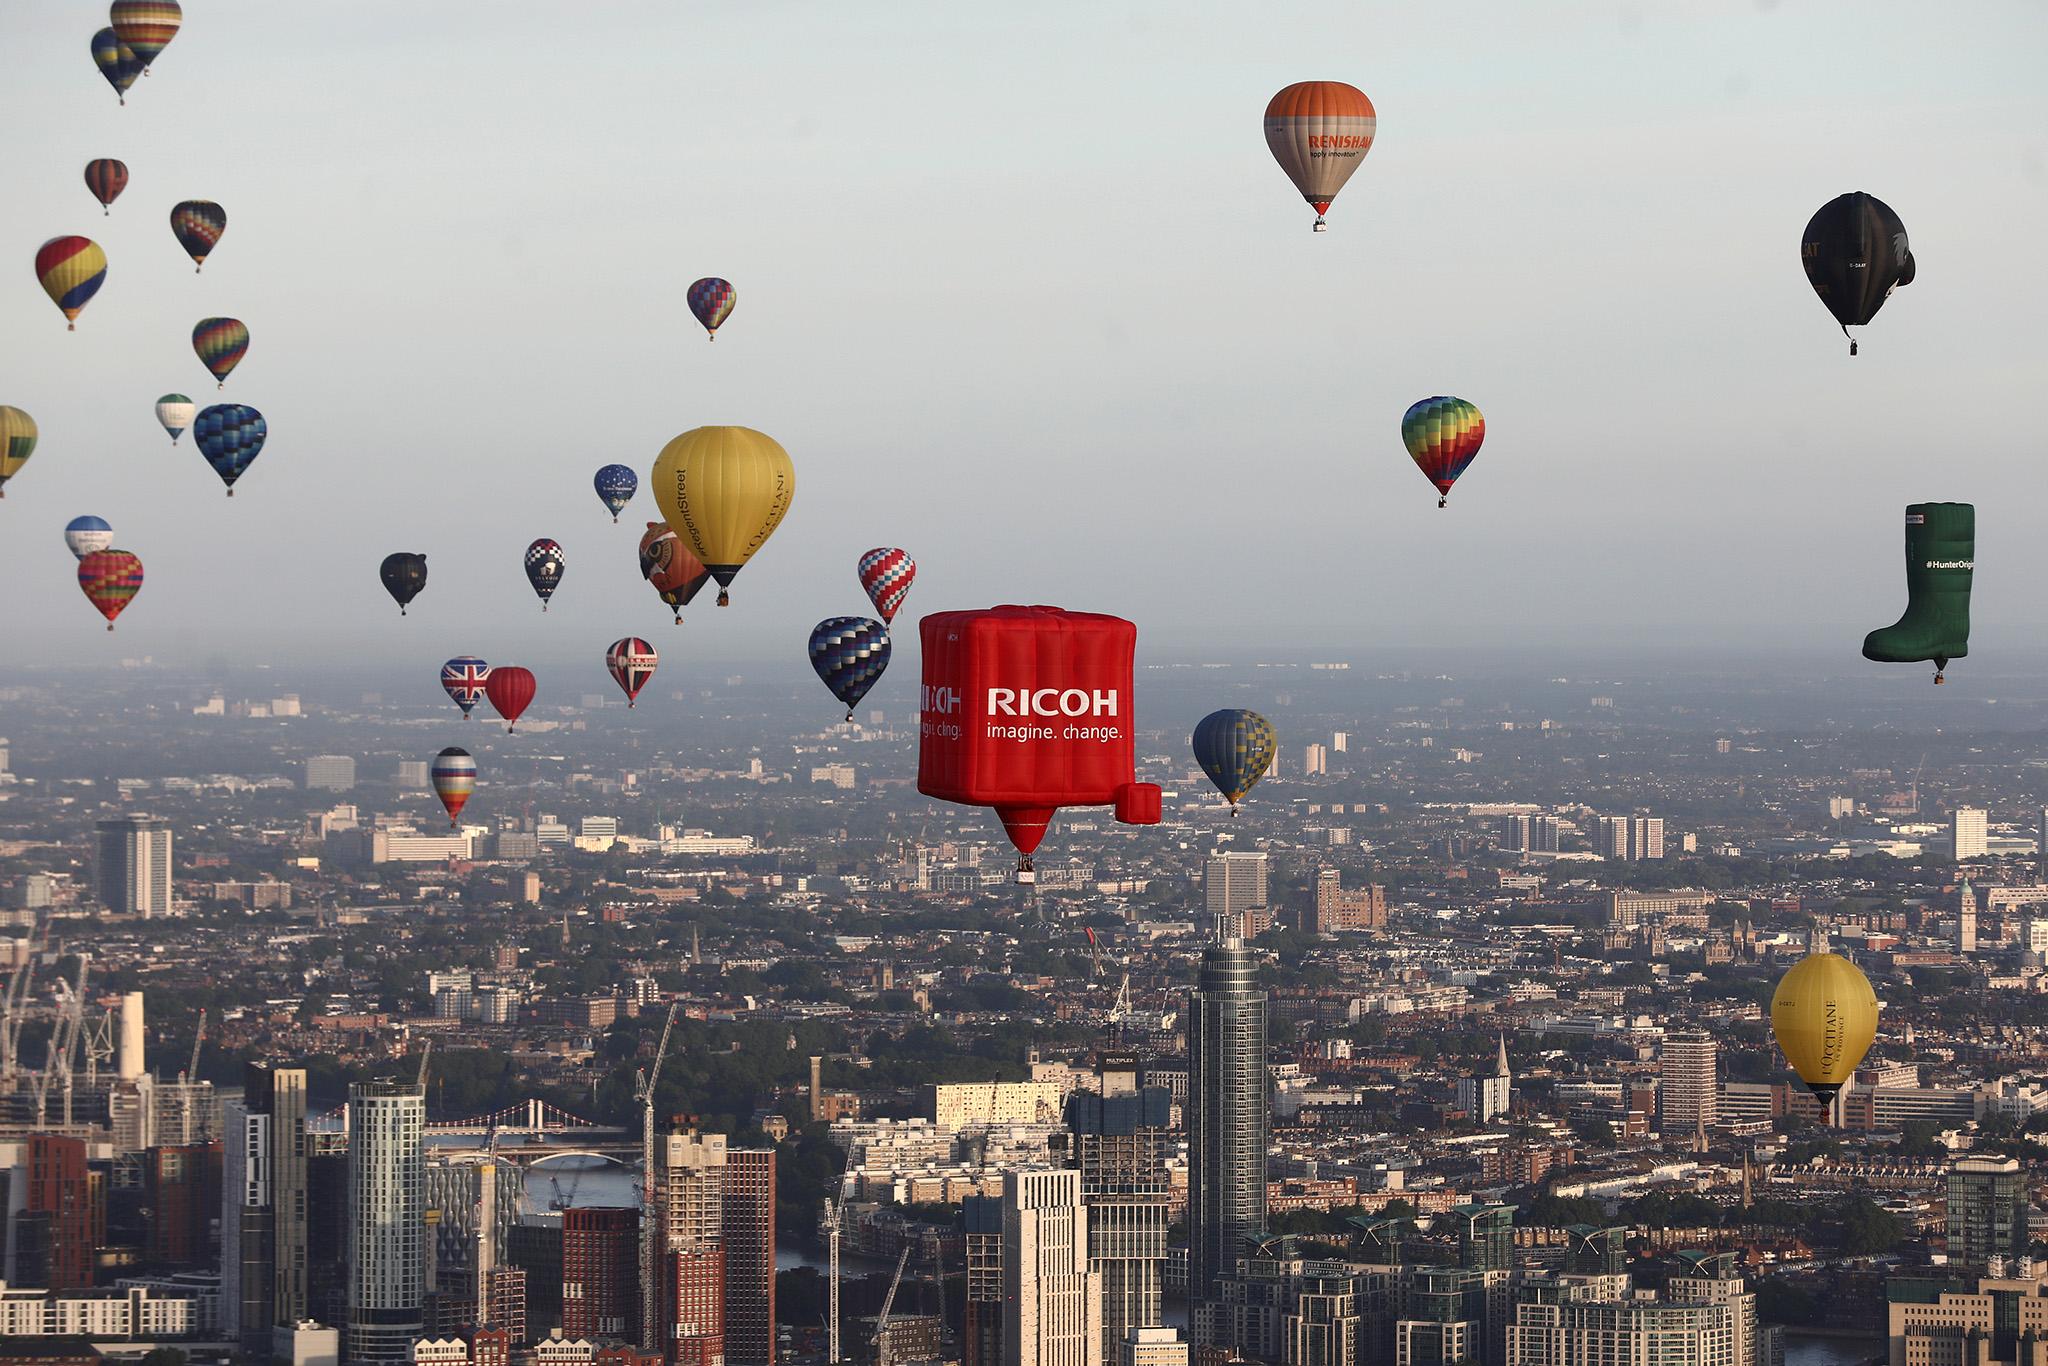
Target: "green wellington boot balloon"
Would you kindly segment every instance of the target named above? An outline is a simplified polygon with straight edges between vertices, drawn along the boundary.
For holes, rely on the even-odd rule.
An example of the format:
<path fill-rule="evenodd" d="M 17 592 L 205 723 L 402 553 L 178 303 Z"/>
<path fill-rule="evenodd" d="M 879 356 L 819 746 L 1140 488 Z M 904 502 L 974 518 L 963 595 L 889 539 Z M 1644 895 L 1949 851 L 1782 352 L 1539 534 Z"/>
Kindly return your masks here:
<path fill-rule="evenodd" d="M 1905 539 L 1909 603 L 1899 622 L 1868 634 L 1861 650 L 1866 659 L 1882 662 L 1933 661 L 1936 669 L 1934 681 L 1940 685 L 1948 660 L 1968 655 L 1969 605 L 1974 559 L 1974 505 L 1966 503 L 1926 503 L 1906 508 Z"/>

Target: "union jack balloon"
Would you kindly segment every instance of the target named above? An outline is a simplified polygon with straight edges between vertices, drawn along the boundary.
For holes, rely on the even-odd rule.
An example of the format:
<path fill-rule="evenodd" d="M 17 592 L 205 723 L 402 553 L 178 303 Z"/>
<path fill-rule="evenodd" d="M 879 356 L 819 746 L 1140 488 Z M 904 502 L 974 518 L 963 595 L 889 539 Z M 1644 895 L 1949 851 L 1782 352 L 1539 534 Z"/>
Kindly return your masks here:
<path fill-rule="evenodd" d="M 483 659 L 472 656 L 459 656 L 445 662 L 441 672 L 442 687 L 459 707 L 466 719 L 484 697 L 491 669 Z"/>

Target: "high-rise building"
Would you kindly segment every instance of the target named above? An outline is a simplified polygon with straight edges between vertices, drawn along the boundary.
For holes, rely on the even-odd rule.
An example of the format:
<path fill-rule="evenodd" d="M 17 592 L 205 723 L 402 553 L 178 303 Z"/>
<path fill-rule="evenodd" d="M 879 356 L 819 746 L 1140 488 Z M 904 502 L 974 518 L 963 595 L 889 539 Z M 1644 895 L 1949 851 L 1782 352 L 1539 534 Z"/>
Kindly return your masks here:
<path fill-rule="evenodd" d="M 222 1311 L 228 1332 L 252 1351 L 268 1352 L 274 1328 L 288 1328 L 313 1315 L 309 1308 L 310 1225 L 308 1184 L 307 1085 L 305 1070 L 252 1063 L 245 1068 L 243 1096 L 227 1103 L 219 1185 L 222 1250 Z"/>
<path fill-rule="evenodd" d="M 965 1304 L 962 1338 L 962 1366 L 1001 1366 L 1003 1355 L 1003 1204 L 998 1196 L 968 1195 L 962 1199 L 962 1223 L 966 1272 Z"/>
<path fill-rule="evenodd" d="M 776 1358 L 775 1298 L 776 1250 L 776 1152 L 772 1149 L 728 1149 L 721 1215 L 725 1269 L 724 1354 L 729 1366 L 774 1366 Z"/>
<path fill-rule="evenodd" d="M 1466 1204 L 1453 1207 L 1451 1214 L 1456 1221 L 1455 1228 L 1460 1266 L 1465 1269 L 1484 1272 L 1512 1270 L 1514 1266 L 1513 1245 L 1513 1207 L 1502 1204 Z"/>
<path fill-rule="evenodd" d="M 1205 949 L 1187 1017 L 1190 1074 L 1186 1118 L 1190 1141 L 1189 1204 L 1190 1246 L 1189 1299 L 1194 1317 L 1196 1346 L 1208 1345 L 1201 1315 L 1203 1305 L 1215 1301 L 1219 1279 L 1233 1271 L 1248 1241 L 1263 1233 L 1267 1202 L 1266 1154 L 1270 1120 L 1266 1052 L 1266 995 L 1258 985 L 1255 960 L 1238 939 L 1229 936 Z"/>
<path fill-rule="evenodd" d="M 561 1249 L 561 1326 L 565 1337 L 624 1339 L 637 1332 L 640 1280 L 639 1212 L 627 1207 L 585 1206 L 562 1210 Z"/>
<path fill-rule="evenodd" d="M 2041 808 L 2037 824 L 2037 866 L 2038 880 L 2043 883 L 2048 883 L 2048 804 Z"/>
<path fill-rule="evenodd" d="M 2005 1157 L 1964 1157 L 1955 1161 L 1949 1171 L 1946 1212 L 1947 1256 L 1950 1265 L 1986 1269 L 2000 1275 L 2026 1254 L 2029 1240 L 2028 1225 L 2029 1204 L 2024 1171 L 2016 1159 Z"/>
<path fill-rule="evenodd" d="M 1532 814 L 1512 814 L 1500 818 L 1499 831 L 1499 847 L 1508 852 L 1553 853 L 1559 852 L 1559 841 L 1562 823 L 1558 818 Z"/>
<path fill-rule="evenodd" d="M 1508 1112 L 1511 1104 L 1512 1080 L 1503 1033 L 1495 1067 L 1490 1075 L 1477 1075 L 1460 1079 L 1457 1085 L 1457 1104 L 1473 1122 L 1484 1124 Z"/>
<path fill-rule="evenodd" d="M 1081 1173 L 1071 1170 L 1013 1170 L 1005 1173 L 1003 1204 L 1003 1366 L 1102 1366 L 1100 1286 L 1089 1264 L 1088 1213 L 1082 1201 Z"/>
<path fill-rule="evenodd" d="M 1212 924 L 1219 919 L 1226 919 L 1239 928 L 1243 925 L 1245 912 L 1268 906 L 1268 856 L 1265 852 L 1220 851 L 1206 858 L 1204 869 L 1204 889 L 1207 914 Z"/>
<path fill-rule="evenodd" d="M 1139 1087 L 1136 1055 L 1106 1053 L 1099 1062 L 1096 1090 L 1076 1089 L 1069 1098 L 1065 1114 L 1072 1137 L 1073 1166 L 1080 1172 L 1082 1196 L 1088 1211 L 1088 1256 L 1101 1290 L 1102 1362 L 1114 1362 L 1131 1332 L 1158 1327 L 1161 1319 L 1171 1181 L 1167 1162 L 1174 1145 L 1170 1132 L 1172 1095 L 1165 1087 Z"/>
<path fill-rule="evenodd" d="M 1332 867 L 1319 870 L 1316 884 L 1312 925 L 1306 927 L 1309 932 L 1318 934 L 1379 929 L 1387 924 L 1387 906 L 1384 886 L 1376 883 L 1352 892 L 1343 889 L 1340 872 Z"/>
<path fill-rule="evenodd" d="M 1165 1327 L 1135 1328 L 1119 1343 L 1119 1353 L 1116 1361 L 1104 1366 L 1189 1366 L 1189 1345 L 1178 1329 Z"/>
<path fill-rule="evenodd" d="M 218 1142 L 152 1147 L 143 1155 L 143 1195 L 147 1212 L 145 1252 L 153 1268 L 170 1270 L 210 1267 L 212 1259 L 210 1231 L 220 1208 L 221 1151 Z"/>
<path fill-rule="evenodd" d="M 1667 1141 L 1689 1139 L 1714 1124 L 1717 1114 L 1717 1041 L 1701 1032 L 1674 1032 L 1666 1035 L 1660 1048 L 1658 1063 L 1658 1129 Z"/>
<path fill-rule="evenodd" d="M 1603 858 L 1621 861 L 1657 860 L 1664 858 L 1664 821 L 1659 817 L 1627 816 L 1623 817 L 1595 817 L 1592 830 L 1594 851 Z"/>
<path fill-rule="evenodd" d="M 135 815 L 99 821 L 96 827 L 95 895 L 100 905 L 113 913 L 149 918 L 169 915 L 172 905 L 172 834 L 169 823 L 159 818 Z"/>
<path fill-rule="evenodd" d="M 1988 828 L 1986 811 L 1980 808 L 1958 807 L 1953 814 L 1951 824 L 1952 859 L 1957 863 L 1986 857 L 1988 853 Z"/>
<path fill-rule="evenodd" d="M 348 1222 L 345 1354 L 352 1366 L 401 1366 L 409 1361 L 412 1341 L 422 1334 L 426 1262 L 424 1204 L 424 1087 L 414 1082 L 378 1080 L 355 1083 L 349 1089 Z"/>
<path fill-rule="evenodd" d="M 350 756 L 324 755 L 307 758 L 304 767 L 304 785 L 307 790 L 348 791 L 354 787 L 356 780 L 356 761 Z"/>
<path fill-rule="evenodd" d="M 1527 1287 L 1506 1330 L 1505 1366 L 1609 1366 L 1613 1363 L 1653 1362 L 1663 1366 L 1750 1366 L 1754 1351 L 1754 1299 L 1739 1280 L 1723 1283 L 1718 1297 L 1704 1299 L 1682 1278 L 1660 1298 L 1641 1295 L 1629 1298 L 1625 1277 L 1563 1275 Z"/>
<path fill-rule="evenodd" d="M 665 1135 L 656 1154 L 661 1161 L 660 1216 L 663 1297 L 657 1340 L 672 1366 L 721 1366 L 724 1350 L 725 1262 L 723 1242 L 723 1203 L 727 1172 L 726 1136 L 687 1131 Z"/>
<path fill-rule="evenodd" d="M 1310 743 L 1304 749 L 1303 777 L 1326 776 L 1328 767 L 1328 749 L 1320 743 Z"/>
<path fill-rule="evenodd" d="M 1978 939 L 1978 900 L 1976 892 L 1968 878 L 1963 878 L 1958 889 L 1957 941 L 1956 945 L 1959 955 L 1972 955 L 1977 951 Z"/>
<path fill-rule="evenodd" d="M 1338 731 L 1333 734 L 1331 746 L 1332 751 L 1338 753 L 1348 753 L 1348 732 Z"/>
<path fill-rule="evenodd" d="M 86 1141 L 81 1138 L 36 1132 L 27 1139 L 26 1163 L 27 1187 L 16 1234 L 17 1277 L 23 1283 L 55 1291 L 83 1289 L 93 1285 L 95 1258 L 91 1179 L 88 1172 Z"/>
<path fill-rule="evenodd" d="M 425 789 L 428 785 L 430 777 L 430 766 L 427 760 L 406 759 L 398 762 L 395 777 L 396 785 L 402 789 L 413 790 Z"/>

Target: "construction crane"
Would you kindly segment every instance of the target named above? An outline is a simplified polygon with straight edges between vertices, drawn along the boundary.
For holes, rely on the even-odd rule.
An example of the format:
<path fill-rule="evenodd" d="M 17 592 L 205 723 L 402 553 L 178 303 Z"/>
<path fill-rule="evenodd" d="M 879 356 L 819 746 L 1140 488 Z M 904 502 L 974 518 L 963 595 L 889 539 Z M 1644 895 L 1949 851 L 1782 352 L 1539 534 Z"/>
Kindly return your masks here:
<path fill-rule="evenodd" d="M 828 1251 L 828 1305 L 827 1318 L 828 1340 L 828 1366 L 837 1366 L 840 1361 L 840 1226 L 838 1206 L 830 1197 L 824 1199 L 820 1228 L 827 1241 Z"/>
<path fill-rule="evenodd" d="M 429 1038 L 423 1042 L 422 1054 L 419 1061 L 416 1083 L 422 1090 L 423 1098 L 428 1078 L 428 1072 L 433 1040 Z M 196 1048 L 195 1044 L 195 1066 L 196 1064 Z"/>
<path fill-rule="evenodd" d="M 642 1174 L 641 1320 L 640 1341 L 642 1351 L 656 1351 L 660 1316 L 657 1291 L 659 1254 L 662 1235 L 661 1201 L 655 1177 L 655 1097 L 661 1067 L 667 1051 L 677 1013 L 677 1003 L 671 1002 L 654 1057 L 637 1090 L 643 1113 Z"/>
<path fill-rule="evenodd" d="M 80 953 L 76 986 L 69 985 L 59 977 L 56 984 L 57 1009 L 46 1051 L 43 1069 L 36 1082 L 35 1107 L 37 1127 L 46 1123 L 49 1089 L 54 1084 L 60 1086 L 63 1099 L 63 1123 L 68 1126 L 72 1120 L 73 1066 L 77 1036 L 83 1032 L 82 1009 L 91 955 Z"/>
<path fill-rule="evenodd" d="M 194 1040 L 188 1066 L 179 1076 L 181 1144 L 194 1142 L 192 1088 L 197 1072 L 202 1048 L 206 1033 L 207 1009 L 203 1006 L 198 1014 Z"/>
<path fill-rule="evenodd" d="M 0 1094 L 13 1094 L 19 1082 L 19 1046 L 22 1027 L 25 1022 L 28 985 L 34 960 L 46 931 L 46 922 L 39 916 L 31 935 L 21 946 L 21 959 L 10 975 L 4 995 L 0 1000 Z"/>
<path fill-rule="evenodd" d="M 876 1358 L 876 1366 L 890 1366 L 887 1330 L 892 1307 L 911 1248 L 910 1242 L 906 1241 L 901 1248 L 893 1276 L 876 1320 L 875 1332 L 872 1340 Z"/>

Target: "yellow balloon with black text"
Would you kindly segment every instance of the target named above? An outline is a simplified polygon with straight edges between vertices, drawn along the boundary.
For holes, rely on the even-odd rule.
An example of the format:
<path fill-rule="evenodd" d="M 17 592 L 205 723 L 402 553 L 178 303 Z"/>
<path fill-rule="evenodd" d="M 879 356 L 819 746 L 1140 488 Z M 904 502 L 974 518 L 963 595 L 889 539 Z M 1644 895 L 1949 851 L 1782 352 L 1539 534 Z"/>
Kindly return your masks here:
<path fill-rule="evenodd" d="M 1859 1067 L 1875 1038 L 1879 1006 L 1869 981 L 1855 965 L 1839 955 L 1824 953 L 1806 957 L 1787 971 L 1776 987 L 1771 1006 L 1772 1030 L 1789 1063 L 1815 1095 L 1829 1102 Z"/>
<path fill-rule="evenodd" d="M 761 432 L 735 425 L 696 428 L 669 441 L 658 457 L 650 478 L 655 498 L 671 529 L 722 586 L 717 605 L 728 606 L 730 581 L 773 534 L 790 508 L 795 484 L 793 464 L 783 446 Z"/>

